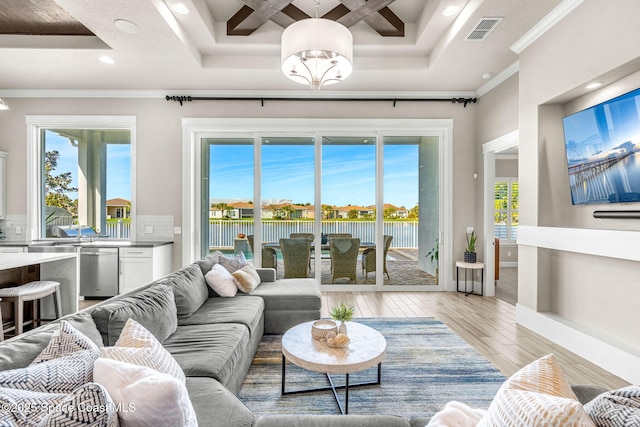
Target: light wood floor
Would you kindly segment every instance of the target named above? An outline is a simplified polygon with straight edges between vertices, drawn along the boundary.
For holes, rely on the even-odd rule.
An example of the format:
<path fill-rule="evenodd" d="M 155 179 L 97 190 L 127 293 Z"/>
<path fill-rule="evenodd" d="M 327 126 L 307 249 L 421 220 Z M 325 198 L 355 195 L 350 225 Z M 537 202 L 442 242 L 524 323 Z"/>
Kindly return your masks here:
<path fill-rule="evenodd" d="M 463 293 L 449 292 L 323 292 L 322 317 L 328 317 L 328 309 L 343 302 L 355 306 L 355 317 L 436 317 L 472 346 L 506 376 L 510 376 L 523 366 L 544 355 L 552 353 L 556 356 L 570 384 L 594 384 L 613 389 L 626 386 L 630 384 L 558 345 L 515 323 L 515 307 L 496 298 L 472 296 L 465 297 Z"/>

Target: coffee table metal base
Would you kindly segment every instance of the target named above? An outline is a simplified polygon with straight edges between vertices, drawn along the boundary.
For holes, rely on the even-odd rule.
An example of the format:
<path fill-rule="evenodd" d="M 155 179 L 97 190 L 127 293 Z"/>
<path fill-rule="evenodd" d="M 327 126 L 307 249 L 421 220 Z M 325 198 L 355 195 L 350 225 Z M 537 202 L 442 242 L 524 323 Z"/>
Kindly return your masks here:
<path fill-rule="evenodd" d="M 326 373 L 330 386 L 292 391 L 285 391 L 286 365 L 286 358 L 283 354 L 282 360 L 281 395 L 295 394 L 331 390 L 333 393 L 339 408 L 342 415 L 348 414 L 349 396 L 349 390 L 352 388 L 375 385 L 381 385 L 381 379 L 382 363 L 380 362 L 377 366 L 377 381 L 366 382 L 362 382 L 354 384 L 350 384 L 350 373 L 345 374 L 345 385 L 340 385 L 336 386 L 333 381 L 330 374 Z M 342 403 L 338 395 L 337 389 L 345 388 L 345 395 L 344 406 Z"/>

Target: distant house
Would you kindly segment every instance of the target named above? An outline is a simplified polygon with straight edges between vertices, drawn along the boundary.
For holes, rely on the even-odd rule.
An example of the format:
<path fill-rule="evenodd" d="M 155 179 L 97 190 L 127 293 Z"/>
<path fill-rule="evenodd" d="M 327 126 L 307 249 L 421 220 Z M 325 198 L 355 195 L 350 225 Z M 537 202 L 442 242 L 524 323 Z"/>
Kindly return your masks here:
<path fill-rule="evenodd" d="M 350 205 L 346 205 L 348 206 L 344 206 L 336 208 L 335 212 L 337 212 L 337 218 L 349 218 L 349 213 L 355 210 L 357 214 L 356 218 L 363 218 L 367 216 L 367 215 L 371 215 L 375 213 L 375 207 L 366 207 Z"/>
<path fill-rule="evenodd" d="M 106 209 L 107 219 L 112 219 L 114 218 L 121 219 L 130 218 L 130 201 L 125 199 L 119 198 L 114 198 L 106 201 Z"/>

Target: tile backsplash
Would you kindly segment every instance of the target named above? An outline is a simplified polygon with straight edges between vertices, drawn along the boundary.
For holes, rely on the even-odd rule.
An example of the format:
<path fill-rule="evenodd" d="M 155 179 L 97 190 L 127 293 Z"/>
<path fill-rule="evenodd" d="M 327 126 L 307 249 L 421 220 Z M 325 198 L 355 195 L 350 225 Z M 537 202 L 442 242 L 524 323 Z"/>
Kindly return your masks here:
<path fill-rule="evenodd" d="M 5 219 L 0 220 L 0 229 L 4 238 L 3 242 L 23 242 L 27 240 L 28 234 L 26 229 L 27 221 L 26 215 L 6 215 Z"/>
<path fill-rule="evenodd" d="M 170 215 L 136 215 L 136 223 L 135 240 L 140 241 L 174 241 L 174 217 Z"/>

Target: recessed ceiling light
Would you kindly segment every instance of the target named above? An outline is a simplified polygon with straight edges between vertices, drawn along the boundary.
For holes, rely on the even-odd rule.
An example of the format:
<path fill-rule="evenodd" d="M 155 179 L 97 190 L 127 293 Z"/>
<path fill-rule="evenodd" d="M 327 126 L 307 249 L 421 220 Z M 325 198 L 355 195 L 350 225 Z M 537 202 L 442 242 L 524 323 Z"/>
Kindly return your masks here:
<path fill-rule="evenodd" d="M 451 6 L 447 6 L 442 12 L 442 15 L 447 16 L 452 16 L 456 14 L 460 11 L 460 7 L 456 5 L 449 5 Z"/>
<path fill-rule="evenodd" d="M 189 9 L 186 4 L 185 4 L 181 2 L 176 2 L 178 3 L 175 3 L 171 6 L 174 11 L 175 12 L 179 14 L 187 14 L 189 13 Z"/>
<path fill-rule="evenodd" d="M 118 19 L 113 22 L 113 23 L 116 28 L 122 32 L 129 34 L 137 34 L 140 32 L 140 28 L 134 23 L 130 21 L 122 19 Z"/>
<path fill-rule="evenodd" d="M 585 86 L 585 88 L 591 90 L 589 89 L 594 89 L 599 87 L 603 85 L 603 83 L 601 82 L 594 82 Z"/>
<path fill-rule="evenodd" d="M 481 74 L 482 79 L 488 80 L 489 79 L 492 77 L 492 73 L 488 72 L 486 72 Z"/>
<path fill-rule="evenodd" d="M 111 57 L 107 56 L 102 56 L 98 59 L 102 62 L 106 64 L 112 64 L 115 62 Z"/>

